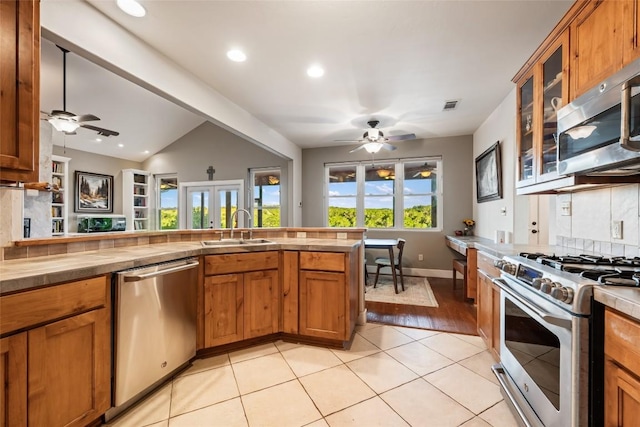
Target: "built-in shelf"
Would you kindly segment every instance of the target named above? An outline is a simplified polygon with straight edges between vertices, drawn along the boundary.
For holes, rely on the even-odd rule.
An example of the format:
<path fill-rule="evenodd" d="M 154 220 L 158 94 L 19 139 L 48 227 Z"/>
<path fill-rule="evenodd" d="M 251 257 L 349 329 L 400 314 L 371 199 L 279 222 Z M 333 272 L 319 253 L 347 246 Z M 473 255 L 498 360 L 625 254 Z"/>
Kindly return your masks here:
<path fill-rule="evenodd" d="M 127 224 L 127 230 L 150 230 L 150 225 L 149 216 L 151 211 L 150 206 L 150 191 L 152 191 L 151 180 L 151 174 L 145 171 L 130 169 L 122 170 L 123 178 L 123 214 L 125 215 Z"/>
<path fill-rule="evenodd" d="M 68 191 L 68 165 L 71 158 L 53 155 L 52 160 L 51 182 L 53 189 L 51 193 L 51 208 L 52 236 L 59 236 L 66 235 L 68 231 L 68 200 L 69 196 Z"/>

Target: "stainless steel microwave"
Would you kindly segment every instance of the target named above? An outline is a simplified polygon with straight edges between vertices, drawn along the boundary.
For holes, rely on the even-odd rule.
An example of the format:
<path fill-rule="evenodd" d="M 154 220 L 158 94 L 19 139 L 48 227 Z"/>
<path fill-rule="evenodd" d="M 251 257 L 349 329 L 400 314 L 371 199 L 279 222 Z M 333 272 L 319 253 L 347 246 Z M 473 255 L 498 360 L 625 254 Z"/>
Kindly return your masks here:
<path fill-rule="evenodd" d="M 557 138 L 558 172 L 563 175 L 602 175 L 619 176 L 640 174 L 640 59 L 638 59 L 565 106 L 558 110 L 558 133 Z"/>

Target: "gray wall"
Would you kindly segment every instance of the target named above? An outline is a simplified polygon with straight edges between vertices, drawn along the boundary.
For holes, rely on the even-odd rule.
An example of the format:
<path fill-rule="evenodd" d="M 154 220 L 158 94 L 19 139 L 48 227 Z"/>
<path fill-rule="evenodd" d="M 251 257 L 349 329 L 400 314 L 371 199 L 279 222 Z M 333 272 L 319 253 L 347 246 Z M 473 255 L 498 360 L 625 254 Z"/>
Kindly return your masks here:
<path fill-rule="evenodd" d="M 463 228 L 462 219 L 472 218 L 472 205 L 474 197 L 472 189 L 474 177 L 473 164 L 473 145 L 472 136 L 463 136 L 426 139 L 397 143 L 398 149 L 392 152 L 382 151 L 375 155 L 375 160 L 407 158 L 429 156 L 443 156 L 443 212 L 442 231 L 420 231 L 368 230 L 366 236 L 374 238 L 406 238 L 406 242 L 403 263 L 407 267 L 424 269 L 451 270 L 452 251 L 445 244 L 445 235 L 454 233 L 454 230 Z M 352 154 L 348 152 L 355 146 L 342 146 L 338 147 L 307 149 L 303 150 L 303 210 L 302 214 L 303 226 L 314 227 L 326 226 L 323 222 L 324 201 L 323 192 L 325 163 L 368 160 L 372 157 L 363 150 Z M 368 255 L 368 263 L 372 263 L 372 257 L 383 255 L 372 253 Z M 424 261 L 418 261 L 418 254 L 424 254 Z"/>
<path fill-rule="evenodd" d="M 53 147 L 53 154 L 68 157 L 72 160 L 69 161 L 69 176 L 68 180 L 71 191 L 67 199 L 69 206 L 69 216 L 68 220 L 69 228 L 69 232 L 77 232 L 77 213 L 74 212 L 75 188 L 75 184 L 74 179 L 76 170 L 81 171 L 109 175 L 114 176 L 114 191 L 113 214 L 122 214 L 122 169 L 141 169 L 141 163 L 96 154 L 83 151 L 65 148 L 55 145 Z"/>
<path fill-rule="evenodd" d="M 208 181 L 206 170 L 211 164 L 215 170 L 214 180 L 244 179 L 246 183 L 249 168 L 276 167 L 281 167 L 281 195 L 287 195 L 288 160 L 278 156 L 211 123 L 206 122 L 145 161 L 142 168 L 155 174 L 166 173 L 177 173 L 179 182 Z M 281 197 L 282 208 L 281 217 L 286 222 L 287 214 L 286 197 Z"/>

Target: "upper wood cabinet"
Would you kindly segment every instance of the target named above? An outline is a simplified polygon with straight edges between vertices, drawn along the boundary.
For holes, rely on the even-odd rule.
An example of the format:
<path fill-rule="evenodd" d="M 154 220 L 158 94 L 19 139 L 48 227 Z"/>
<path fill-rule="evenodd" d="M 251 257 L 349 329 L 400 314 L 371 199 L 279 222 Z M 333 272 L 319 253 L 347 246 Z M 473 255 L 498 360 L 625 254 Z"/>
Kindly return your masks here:
<path fill-rule="evenodd" d="M 569 95 L 568 86 L 566 80 L 569 56 L 568 52 L 569 40 L 569 34 L 566 30 L 544 53 L 531 69 L 518 82 L 517 103 L 518 107 L 517 134 L 517 188 L 524 187 L 558 178 L 557 167 L 557 152 L 555 139 L 557 134 L 557 110 L 567 103 Z"/>
<path fill-rule="evenodd" d="M 637 0 L 633 1 L 626 1 L 623 5 L 623 16 L 625 20 L 623 35 L 623 63 L 628 64 L 640 56 L 640 1 Z"/>
<path fill-rule="evenodd" d="M 40 15 L 39 0 L 2 0 L 0 4 L 0 81 L 0 182 L 20 182 L 39 181 L 39 121 Z"/>

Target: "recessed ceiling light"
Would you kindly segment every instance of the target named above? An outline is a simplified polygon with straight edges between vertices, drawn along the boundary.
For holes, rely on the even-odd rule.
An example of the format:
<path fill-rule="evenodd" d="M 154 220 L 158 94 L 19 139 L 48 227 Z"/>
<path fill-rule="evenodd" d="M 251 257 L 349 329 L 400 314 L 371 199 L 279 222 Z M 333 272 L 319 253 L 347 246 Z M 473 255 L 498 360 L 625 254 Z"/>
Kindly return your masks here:
<path fill-rule="evenodd" d="M 321 66 L 317 65 L 311 65 L 307 70 L 307 75 L 314 78 L 318 78 L 323 76 L 325 71 L 324 70 Z"/>
<path fill-rule="evenodd" d="M 98 142 L 102 142 L 102 139 L 100 138 L 96 138 L 96 140 L 94 141 Z"/>
<path fill-rule="evenodd" d="M 125 145 L 121 143 L 119 144 L 118 145 L 119 148 L 123 148 L 124 146 Z"/>
<path fill-rule="evenodd" d="M 246 61 L 247 57 L 245 53 L 243 51 L 236 49 L 232 49 L 227 52 L 227 57 L 231 60 L 235 62 L 242 62 Z"/>
<path fill-rule="evenodd" d="M 149 150 L 145 150 L 144 153 L 145 154 L 149 154 Z"/>
<path fill-rule="evenodd" d="M 136 17 L 142 17 L 146 15 L 146 10 L 138 1 L 134 0 L 117 0 L 117 6 L 123 11 L 131 16 Z"/>

